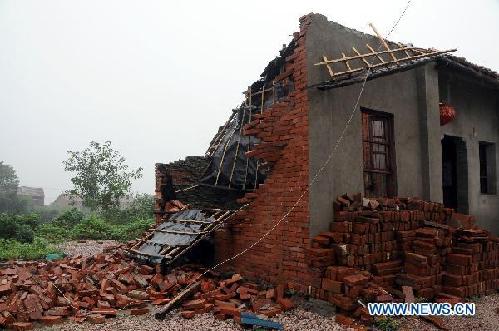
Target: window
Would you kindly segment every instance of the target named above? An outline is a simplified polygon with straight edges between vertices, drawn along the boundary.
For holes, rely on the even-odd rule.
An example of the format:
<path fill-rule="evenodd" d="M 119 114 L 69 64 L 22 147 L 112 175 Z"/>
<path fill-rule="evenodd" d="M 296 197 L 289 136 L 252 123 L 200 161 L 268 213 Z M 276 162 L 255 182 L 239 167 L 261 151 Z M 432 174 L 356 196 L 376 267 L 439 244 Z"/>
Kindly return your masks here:
<path fill-rule="evenodd" d="M 479 150 L 480 184 L 480 192 L 483 194 L 496 194 L 496 175 L 495 144 L 486 142 L 479 142 Z"/>
<path fill-rule="evenodd" d="M 396 192 L 393 131 L 393 115 L 362 109 L 363 145 L 364 173 L 364 185 L 365 195 L 369 197 L 380 197 L 395 196 Z"/>

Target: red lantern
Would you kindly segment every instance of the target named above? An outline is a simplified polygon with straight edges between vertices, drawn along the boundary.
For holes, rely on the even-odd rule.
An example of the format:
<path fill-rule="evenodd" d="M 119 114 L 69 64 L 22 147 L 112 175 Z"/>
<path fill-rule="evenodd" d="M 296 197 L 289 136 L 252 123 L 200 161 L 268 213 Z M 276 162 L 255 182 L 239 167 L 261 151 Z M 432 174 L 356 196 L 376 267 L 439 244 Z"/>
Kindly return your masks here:
<path fill-rule="evenodd" d="M 440 125 L 442 126 L 447 124 L 456 118 L 456 111 L 454 107 L 447 104 L 441 102 L 439 105 L 440 109 Z"/>

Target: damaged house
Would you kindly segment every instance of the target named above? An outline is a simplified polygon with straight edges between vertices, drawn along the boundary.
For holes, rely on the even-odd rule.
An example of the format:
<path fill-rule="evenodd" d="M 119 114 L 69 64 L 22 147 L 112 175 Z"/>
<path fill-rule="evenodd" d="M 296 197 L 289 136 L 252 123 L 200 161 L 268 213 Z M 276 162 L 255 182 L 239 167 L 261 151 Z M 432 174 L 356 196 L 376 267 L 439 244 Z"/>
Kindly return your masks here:
<path fill-rule="evenodd" d="M 133 249 L 137 254 L 150 259 L 171 262 L 201 239 L 211 235 L 214 239 L 214 260 L 250 278 L 256 278 L 276 284 L 285 283 L 296 290 L 330 300 L 346 311 L 355 307 L 350 290 L 365 283 L 362 279 L 343 280 L 340 276 L 341 268 L 356 268 L 370 271 L 387 289 L 410 283 L 420 296 L 433 297 L 440 293 L 450 296 L 462 297 L 495 291 L 498 284 L 498 247 L 493 235 L 470 225 L 474 222 L 494 235 L 499 232 L 498 160 L 499 126 L 499 74 L 451 55 L 452 50 L 425 49 L 392 42 L 344 27 L 319 14 L 310 14 L 300 19 L 300 30 L 248 89 L 242 104 L 231 112 L 229 118 L 212 140 L 205 156 L 192 156 L 177 162 L 156 165 L 156 220 L 160 227 Z M 448 226 L 456 221 L 464 228 L 455 231 Z M 362 191 L 362 196 L 344 195 Z M 418 197 L 422 199 L 403 199 L 398 197 Z"/>

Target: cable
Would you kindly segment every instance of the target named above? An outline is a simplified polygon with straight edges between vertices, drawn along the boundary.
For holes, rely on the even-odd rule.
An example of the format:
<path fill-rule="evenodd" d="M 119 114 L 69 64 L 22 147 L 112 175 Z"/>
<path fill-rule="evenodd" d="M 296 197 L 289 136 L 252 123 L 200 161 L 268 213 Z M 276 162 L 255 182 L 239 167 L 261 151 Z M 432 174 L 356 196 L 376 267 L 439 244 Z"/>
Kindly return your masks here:
<path fill-rule="evenodd" d="M 257 245 L 279 226 L 284 219 L 292 212 L 301 201 L 310 188 L 317 180 L 331 160 L 335 154 L 347 131 L 352 121 L 358 107 L 362 95 L 364 91 L 367 80 L 371 72 L 371 68 L 368 68 L 360 89 L 359 93 L 349 117 L 345 124 L 345 125 L 331 152 L 326 160 L 316 173 L 308 186 L 303 191 L 299 198 L 293 205 L 271 228 L 252 244 L 238 253 L 218 263 L 204 272 L 200 277 L 224 264 L 233 260 L 243 255 Z M 387 35 L 388 36 L 394 31 L 407 11 L 412 1 L 413 0 L 409 0 L 403 11 L 399 17 L 395 22 Z"/>

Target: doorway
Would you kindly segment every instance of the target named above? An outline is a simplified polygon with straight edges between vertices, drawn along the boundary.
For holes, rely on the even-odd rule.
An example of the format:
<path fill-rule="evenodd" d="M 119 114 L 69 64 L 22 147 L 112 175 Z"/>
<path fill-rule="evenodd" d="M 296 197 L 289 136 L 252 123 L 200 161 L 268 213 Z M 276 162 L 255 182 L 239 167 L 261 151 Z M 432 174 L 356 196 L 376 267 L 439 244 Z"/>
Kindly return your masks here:
<path fill-rule="evenodd" d="M 443 199 L 444 205 L 449 208 L 452 208 L 461 213 L 468 213 L 468 172 L 466 143 L 462 138 L 458 137 L 445 135 L 442 141 L 442 177 Z"/>

